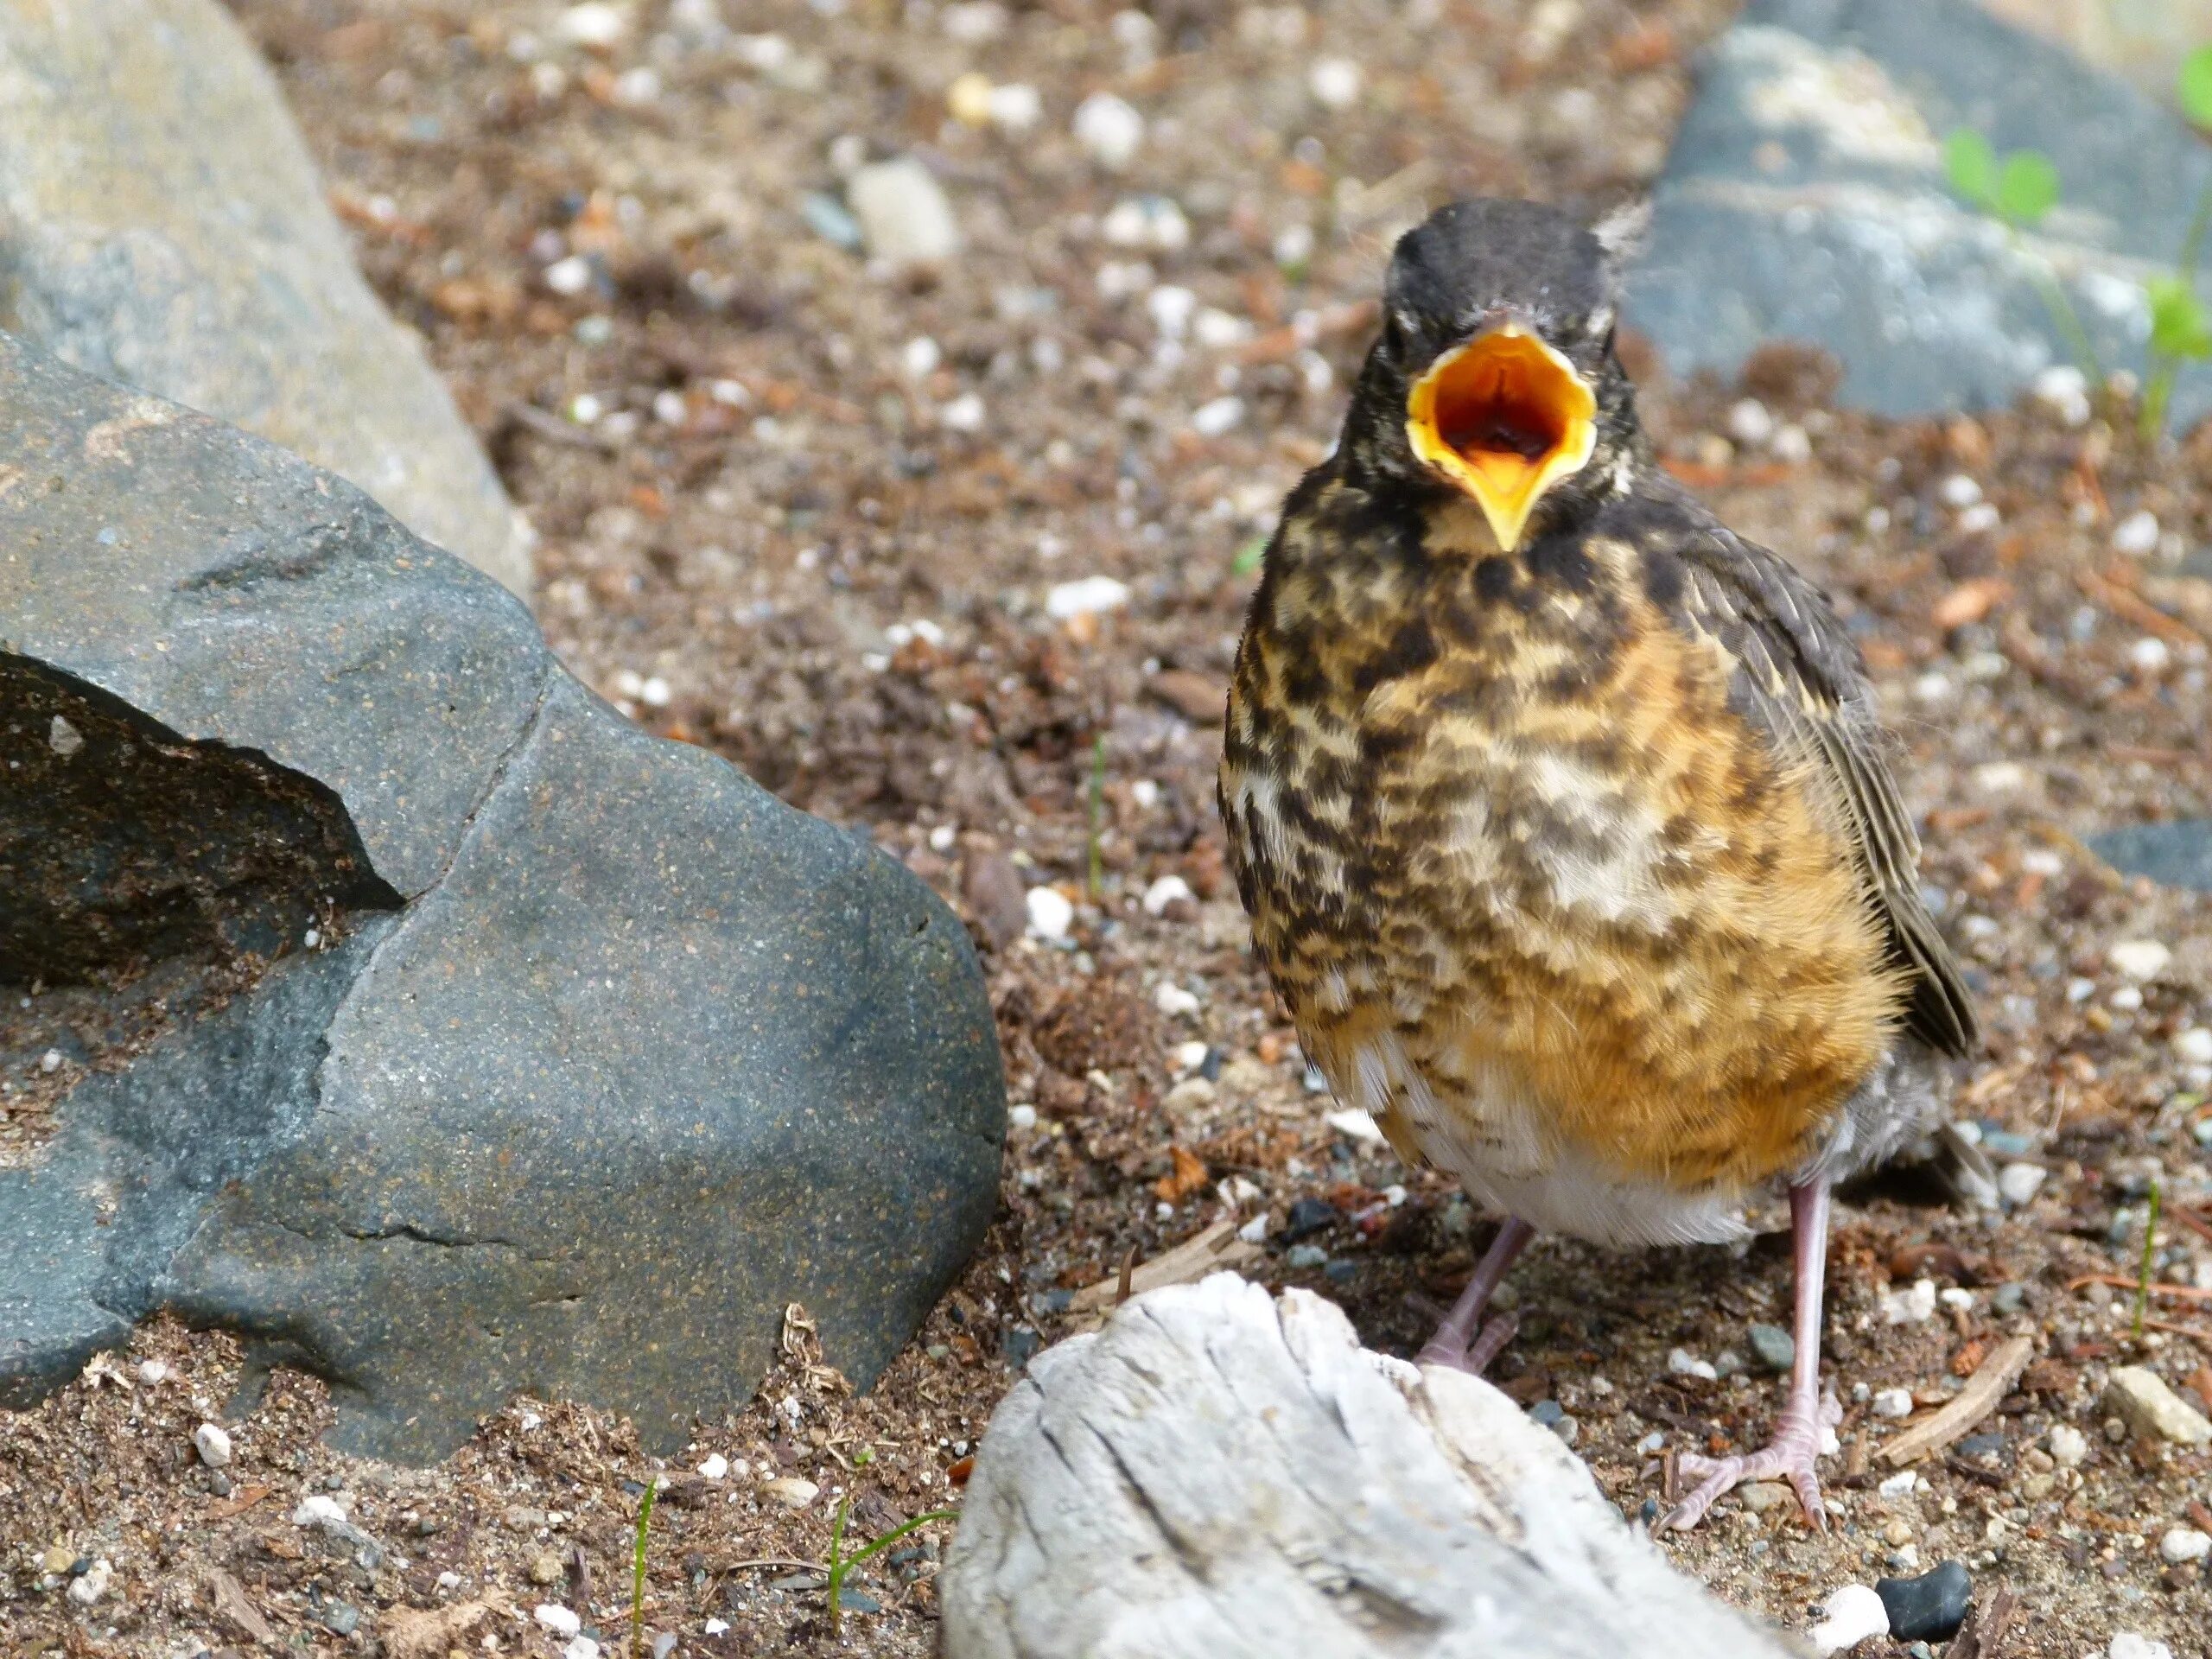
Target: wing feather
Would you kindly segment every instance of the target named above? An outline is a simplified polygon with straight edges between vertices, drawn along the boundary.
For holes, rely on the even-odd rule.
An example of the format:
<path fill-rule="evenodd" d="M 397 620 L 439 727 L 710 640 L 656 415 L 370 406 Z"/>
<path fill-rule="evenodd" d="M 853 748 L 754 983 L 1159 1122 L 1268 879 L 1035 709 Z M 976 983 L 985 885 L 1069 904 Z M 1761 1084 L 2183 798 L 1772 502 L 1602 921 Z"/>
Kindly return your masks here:
<path fill-rule="evenodd" d="M 1735 661 L 1737 688 L 1748 713 L 1764 727 L 1782 754 L 1810 766 L 1847 826 L 1867 896 L 1885 926 L 1893 957 L 1913 975 L 1906 1027 L 1940 1052 L 1964 1058 L 1977 1040 L 1977 1020 L 1955 959 L 1922 897 L 1918 877 L 1919 840 L 1888 764 L 1886 736 L 1879 724 L 1859 653 L 1819 589 L 1773 553 L 1735 536 L 1688 501 L 1695 526 L 1675 549 L 1685 566 L 1680 613 L 1690 628 L 1718 643 Z"/>

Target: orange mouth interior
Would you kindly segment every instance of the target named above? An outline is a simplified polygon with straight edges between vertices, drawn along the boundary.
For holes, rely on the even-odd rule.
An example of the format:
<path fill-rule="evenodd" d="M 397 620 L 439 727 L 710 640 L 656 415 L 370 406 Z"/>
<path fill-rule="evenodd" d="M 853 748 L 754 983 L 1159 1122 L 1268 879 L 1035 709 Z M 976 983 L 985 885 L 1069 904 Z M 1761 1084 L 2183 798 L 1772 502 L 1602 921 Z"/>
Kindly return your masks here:
<path fill-rule="evenodd" d="M 1502 549 L 1516 548 L 1530 514 L 1548 486 L 1586 464 L 1594 446 L 1595 396 L 1565 358 L 1518 325 L 1507 322 L 1443 356 L 1414 385 L 1408 401 L 1408 432 L 1416 455 L 1463 487 L 1480 505 Z"/>

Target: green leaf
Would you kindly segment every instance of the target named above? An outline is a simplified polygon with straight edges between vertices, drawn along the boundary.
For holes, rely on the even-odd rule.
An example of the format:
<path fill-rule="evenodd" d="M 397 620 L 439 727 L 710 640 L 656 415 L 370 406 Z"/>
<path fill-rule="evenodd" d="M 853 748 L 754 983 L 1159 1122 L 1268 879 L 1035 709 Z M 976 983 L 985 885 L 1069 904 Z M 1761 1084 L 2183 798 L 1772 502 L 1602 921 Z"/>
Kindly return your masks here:
<path fill-rule="evenodd" d="M 2212 45 L 2194 49 L 2183 60 L 2177 76 L 2177 92 L 2183 112 L 2190 122 L 2200 126 L 2212 126 Z"/>
<path fill-rule="evenodd" d="M 1268 537 L 1259 537 L 1252 539 L 1238 550 L 1232 561 L 1231 572 L 1237 576 L 1247 576 L 1257 571 L 1262 563 L 1268 545 Z"/>
<path fill-rule="evenodd" d="M 2212 357 L 2212 321 L 2209 321 L 2204 306 L 2192 289 L 2178 276 L 2163 276 L 2146 282 L 2145 291 L 2152 314 L 2151 347 L 2153 352 L 2168 357 L 2195 359 Z"/>
<path fill-rule="evenodd" d="M 2060 182 L 2054 163 L 2042 153 L 2030 149 L 2008 153 L 1999 169 L 1993 194 L 1995 210 L 2011 223 L 2024 227 L 2033 226 L 2045 216 L 2059 200 Z"/>
<path fill-rule="evenodd" d="M 1949 133 L 1945 141 L 1943 152 L 1946 172 L 1954 191 L 1976 206 L 1986 207 L 1990 203 L 1997 175 L 1997 158 L 1987 139 L 1975 129 L 1961 127 Z"/>

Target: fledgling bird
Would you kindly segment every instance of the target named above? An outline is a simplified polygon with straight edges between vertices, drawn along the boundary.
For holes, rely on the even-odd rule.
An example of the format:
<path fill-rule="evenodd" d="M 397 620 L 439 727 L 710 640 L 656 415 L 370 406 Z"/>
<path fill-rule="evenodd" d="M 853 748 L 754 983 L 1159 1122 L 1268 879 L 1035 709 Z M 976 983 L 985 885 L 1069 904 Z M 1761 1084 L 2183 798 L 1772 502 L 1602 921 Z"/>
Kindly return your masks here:
<path fill-rule="evenodd" d="M 1749 1456 L 1680 1460 L 1699 1485 L 1669 1518 L 1686 1529 L 1739 1480 L 1786 1476 L 1814 1526 L 1824 1525 L 1815 1462 L 1840 1410 L 1819 1389 L 1818 1353 L 1831 1186 L 1946 1129 L 1943 1058 L 1968 1052 L 1976 1020 L 1953 958 L 1919 894 L 1916 835 L 1897 792 L 1860 656 L 1821 593 L 1777 556 L 1734 535 L 1655 465 L 1614 347 L 1618 236 L 1528 201 L 1471 200 L 1444 208 L 1400 240 L 1338 448 L 1294 491 L 1267 555 L 1234 672 L 1219 791 L 1232 861 L 1258 949 L 1309 1053 L 1344 1101 L 1368 1109 L 1401 1156 L 1439 1166 L 1509 1220 L 1422 1357 L 1481 1369 L 1512 1335 L 1510 1319 L 1478 1326 L 1490 1294 L 1532 1234 L 1548 1228 L 1616 1247 L 1737 1238 L 1745 1199 L 1776 1182 L 1789 1187 L 1795 1241 L 1796 1363 L 1771 1445 Z"/>

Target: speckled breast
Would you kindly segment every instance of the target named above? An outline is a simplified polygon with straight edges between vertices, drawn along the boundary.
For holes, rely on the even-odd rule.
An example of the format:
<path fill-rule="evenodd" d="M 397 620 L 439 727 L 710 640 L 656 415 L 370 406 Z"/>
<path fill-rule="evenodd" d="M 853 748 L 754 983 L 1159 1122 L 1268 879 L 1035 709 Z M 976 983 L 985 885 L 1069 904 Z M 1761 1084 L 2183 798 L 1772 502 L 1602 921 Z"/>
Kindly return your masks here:
<path fill-rule="evenodd" d="M 1338 485 L 1323 482 L 1295 497 L 1254 607 L 1234 680 L 1221 781 L 1222 809 L 1255 943 L 1312 1055 L 1344 1098 L 1370 1109 L 1399 1149 L 1495 1186 L 1570 1167 L 1596 1179 L 1694 1192 L 1732 1192 L 1793 1167 L 1890 1044 L 1901 992 L 1843 841 L 1802 779 L 1778 767 L 1766 739 L 1731 706 L 1727 658 L 1674 623 L 1648 587 L 1639 549 L 1602 536 L 1538 542 L 1503 556 L 1470 511 L 1392 518 Z"/>

